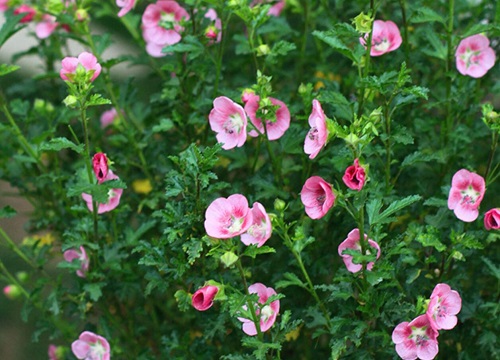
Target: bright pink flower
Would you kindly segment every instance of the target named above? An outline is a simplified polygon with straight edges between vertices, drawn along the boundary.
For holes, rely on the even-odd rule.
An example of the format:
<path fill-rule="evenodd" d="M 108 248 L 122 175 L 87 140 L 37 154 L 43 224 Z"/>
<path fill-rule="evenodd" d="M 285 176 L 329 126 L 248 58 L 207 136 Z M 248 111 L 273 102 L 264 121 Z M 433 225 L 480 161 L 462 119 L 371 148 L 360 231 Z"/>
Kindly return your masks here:
<path fill-rule="evenodd" d="M 119 188 L 115 189 L 111 189 L 108 194 L 108 201 L 104 204 L 98 203 L 98 214 L 101 214 L 105 212 L 108 212 L 116 208 L 119 204 L 121 196 L 124 189 Z M 87 206 L 90 211 L 93 211 L 93 202 L 91 194 L 82 193 L 82 198 L 87 202 Z M 114 174 L 110 169 L 102 182 L 110 180 L 119 179 L 119 177 Z"/>
<path fill-rule="evenodd" d="M 73 260 L 77 259 L 80 263 L 80 269 L 76 271 L 77 276 L 82 277 L 80 278 L 85 278 L 89 268 L 89 259 L 86 252 L 84 247 L 80 245 L 79 251 L 74 249 L 66 250 L 63 255 L 65 260 L 70 263 L 74 261 Z"/>
<path fill-rule="evenodd" d="M 118 17 L 122 17 L 128 13 L 135 5 L 135 0 L 116 0 L 116 5 L 122 9 L 117 13 Z"/>
<path fill-rule="evenodd" d="M 350 249 L 355 250 L 361 252 L 360 237 L 359 229 L 356 228 L 351 231 L 346 239 L 339 245 L 338 250 L 338 254 L 342 257 L 348 271 L 354 273 L 359 272 L 362 268 L 362 264 L 357 264 L 353 263 L 353 259 L 352 255 L 347 254 L 343 254 L 343 250 Z M 380 257 L 381 251 L 378 243 L 368 238 L 368 244 L 372 249 L 372 251 L 377 251 L 377 259 Z M 374 262 L 369 262 L 366 266 L 367 271 L 371 271 L 374 265 Z M 366 252 L 367 255 L 371 253 L 371 251 L 367 249 Z M 365 240 L 367 239 L 366 233 L 364 236 Z"/>
<path fill-rule="evenodd" d="M 204 17 L 210 20 L 211 20 L 212 24 L 208 26 L 206 30 L 205 31 L 205 36 L 210 39 L 220 43 L 222 35 L 221 29 L 222 31 L 222 25 L 221 21 L 216 12 L 214 9 L 210 9 L 205 13 Z"/>
<path fill-rule="evenodd" d="M 104 128 L 110 125 L 117 119 L 118 119 L 118 114 L 116 109 L 114 108 L 111 109 L 106 111 L 102 113 L 101 118 L 100 116 L 101 127 Z"/>
<path fill-rule="evenodd" d="M 267 15 L 272 16 L 279 17 L 285 5 L 285 0 L 277 0 L 279 1 L 273 0 L 253 0 L 251 4 L 252 7 L 258 4 L 262 4 L 275 3 L 270 8 L 267 14 Z"/>
<path fill-rule="evenodd" d="M 488 230 L 492 230 L 490 229 L 499 230 L 500 228 L 500 208 L 494 208 L 485 213 L 484 218 L 484 225 L 487 231 Z"/>
<path fill-rule="evenodd" d="M 437 341 L 438 333 L 431 325 L 427 316 L 425 314 L 419 316 L 409 323 L 407 322 L 403 322 L 396 326 L 392 334 L 392 340 L 395 344 L 396 351 L 403 360 L 412 360 L 416 359 L 427 360 L 431 360 L 435 358 L 439 350 Z"/>
<path fill-rule="evenodd" d="M 271 221 L 263 205 L 255 201 L 251 210 L 253 217 L 252 224 L 247 231 L 247 232 L 241 235 L 241 241 L 246 245 L 256 244 L 259 248 L 271 237 L 272 229 Z"/>
<path fill-rule="evenodd" d="M 281 101 L 271 97 L 269 99 L 273 105 L 279 106 L 276 112 L 276 116 L 275 121 L 266 120 L 266 128 L 265 130 L 261 119 L 256 117 L 257 112 L 259 108 L 259 102 L 260 98 L 257 94 L 249 98 L 245 105 L 245 111 L 253 124 L 257 128 L 262 135 L 267 131 L 267 136 L 269 140 L 275 140 L 281 137 L 289 127 L 290 123 L 290 113 L 286 105 Z M 253 130 L 249 132 L 249 136 L 255 137 L 259 135 L 257 131 Z"/>
<path fill-rule="evenodd" d="M 96 153 L 93 157 L 93 161 L 92 159 L 94 173 L 99 183 L 102 183 L 106 179 L 108 172 L 108 160 L 106 156 L 106 154 L 99 152 L 101 153 Z"/>
<path fill-rule="evenodd" d="M 60 77 L 64 80 L 70 81 L 71 82 L 77 70 L 78 66 L 82 66 L 87 72 L 92 72 L 93 74 L 91 80 L 92 82 L 97 78 L 101 71 L 101 65 L 97 62 L 97 58 L 93 54 L 86 52 L 82 52 L 77 58 L 73 57 L 65 57 L 62 61 L 62 68 L 60 71 Z"/>
<path fill-rule="evenodd" d="M 309 124 L 311 127 L 305 139 L 304 146 L 304 152 L 309 155 L 309 159 L 314 159 L 325 145 L 327 141 L 328 135 L 328 131 L 326 125 L 326 117 L 318 100 L 314 99 L 312 103 L 312 111 L 309 117 Z"/>
<path fill-rule="evenodd" d="M 456 60 L 456 67 L 461 74 L 470 76 L 474 78 L 479 78 L 485 75 L 494 65 L 496 56 L 494 50 L 489 46 L 490 42 L 488 38 L 481 34 L 476 34 L 463 39 L 458 46 L 455 54 Z"/>
<path fill-rule="evenodd" d="M 270 329 L 273 325 L 279 312 L 280 304 L 279 300 L 272 301 L 270 304 L 263 306 L 272 295 L 276 295 L 276 291 L 270 287 L 267 287 L 261 283 L 256 283 L 248 287 L 249 294 L 257 293 L 259 297 L 258 302 L 259 303 L 254 306 L 259 323 L 261 332 L 265 332 Z M 242 329 L 247 335 L 252 336 L 257 335 L 257 330 L 254 321 L 246 318 L 238 317 L 238 320 L 242 322 Z M 246 305 L 244 308 L 247 309 Z"/>
<path fill-rule="evenodd" d="M 48 14 L 44 14 L 41 21 L 36 24 L 35 28 L 35 32 L 36 36 L 40 39 L 44 39 L 50 36 L 55 30 L 58 26 L 59 25 L 56 21 L 56 17 L 53 16 Z"/>
<path fill-rule="evenodd" d="M 204 226 L 208 235 L 215 238 L 226 239 L 240 235 L 246 232 L 252 224 L 253 216 L 252 212 L 249 208 L 247 199 L 242 194 L 235 194 L 226 198 L 219 198 L 213 201 L 206 210 Z"/>
<path fill-rule="evenodd" d="M 180 32 L 184 31 L 180 23 L 184 20 L 189 20 L 190 16 L 176 1 L 160 0 L 153 4 L 148 4 L 142 17 L 142 24 L 143 36 L 146 42 L 146 49 L 149 54 L 154 57 L 159 57 L 167 55 L 161 51 L 164 47 L 178 43 L 181 39 Z"/>
<path fill-rule="evenodd" d="M 451 289 L 449 285 L 442 283 L 436 285 L 431 295 L 426 314 L 428 317 L 431 325 L 434 329 L 439 330 L 443 329 L 448 330 L 453 329 L 457 323 L 457 319 L 456 314 L 460 313 L 462 302 L 461 297 L 457 291 Z"/>
<path fill-rule="evenodd" d="M 209 121 L 211 129 L 217 133 L 216 137 L 218 142 L 223 144 L 222 148 L 226 150 L 236 147 L 240 147 L 245 143 L 247 136 L 246 132 L 247 120 L 244 109 L 238 104 L 226 97 L 222 96 L 217 98 L 213 101 L 213 106 L 214 106 L 209 115 Z"/>
<path fill-rule="evenodd" d="M 213 305 L 213 301 L 219 290 L 217 286 L 210 285 L 206 285 L 195 292 L 192 297 L 192 305 L 196 310 L 201 311 L 205 311 L 209 309 Z"/>
<path fill-rule="evenodd" d="M 372 44 L 370 52 L 370 56 L 379 56 L 384 54 L 395 50 L 399 48 L 402 42 L 400 32 L 397 26 L 394 22 L 390 21 L 375 20 L 373 24 L 372 40 Z M 366 41 L 368 38 L 369 34 L 366 34 L 365 37 L 360 37 L 360 43 L 366 47 Z"/>
<path fill-rule="evenodd" d="M 81 333 L 78 340 L 74 341 L 71 346 L 73 354 L 79 359 L 90 360 L 110 360 L 110 347 L 108 341 L 103 337 L 88 331 L 84 331 L 86 332 Z"/>
<path fill-rule="evenodd" d="M 465 222 L 473 222 L 478 216 L 478 208 L 483 198 L 485 191 L 485 181 L 480 175 L 470 172 L 465 169 L 461 169 L 453 176 L 451 188 L 449 193 L 448 204 L 448 208 L 455 211 L 454 212 L 457 218 Z"/>
<path fill-rule="evenodd" d="M 14 15 L 22 14 L 26 14 L 20 21 L 20 23 L 26 23 L 31 22 L 36 14 L 36 10 L 28 5 L 24 4 L 22 4 L 13 11 Z"/>
<path fill-rule="evenodd" d="M 8 0 L 0 0 L 0 12 L 5 12 L 8 8 Z"/>
<path fill-rule="evenodd" d="M 333 192 L 332 185 L 320 177 L 318 176 L 313 176 L 306 180 L 301 192 L 301 200 L 305 207 L 306 214 L 312 219 L 318 219 L 324 216 L 334 204 L 336 197 Z"/>
<path fill-rule="evenodd" d="M 364 167 L 359 165 L 359 160 L 355 158 L 354 164 L 350 166 L 345 170 L 345 174 L 342 178 L 343 181 L 348 188 L 359 191 L 363 188 L 365 181 L 366 175 Z"/>

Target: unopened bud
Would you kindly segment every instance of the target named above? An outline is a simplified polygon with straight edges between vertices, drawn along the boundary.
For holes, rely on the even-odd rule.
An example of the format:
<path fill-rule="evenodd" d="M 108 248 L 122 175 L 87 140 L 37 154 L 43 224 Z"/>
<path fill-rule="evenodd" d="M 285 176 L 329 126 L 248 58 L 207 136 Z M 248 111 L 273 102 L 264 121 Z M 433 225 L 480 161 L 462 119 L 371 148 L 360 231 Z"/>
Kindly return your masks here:
<path fill-rule="evenodd" d="M 77 103 L 77 99 L 76 97 L 72 95 L 68 95 L 63 101 L 64 104 L 68 107 L 73 108 L 76 104 Z"/>
<path fill-rule="evenodd" d="M 271 50 L 270 51 L 270 47 L 266 44 L 261 44 L 261 45 L 257 47 L 256 52 L 257 52 L 257 56 L 264 56 L 269 54 Z"/>
<path fill-rule="evenodd" d="M 20 297 L 22 293 L 20 287 L 14 284 L 12 284 L 4 287 L 3 291 L 6 297 L 12 300 L 14 300 Z"/>
<path fill-rule="evenodd" d="M 225 267 L 229 267 L 235 263 L 238 259 L 238 256 L 233 252 L 228 251 L 222 255 L 220 259 L 221 261 L 225 266 Z"/>
<path fill-rule="evenodd" d="M 274 209 L 279 212 L 283 211 L 286 207 L 286 202 L 278 198 L 274 200 Z"/>
<path fill-rule="evenodd" d="M 352 21 L 352 22 L 356 29 L 359 33 L 364 34 L 368 33 L 371 31 L 372 25 L 373 20 L 372 17 L 361 12 L 360 14 L 355 17 Z"/>

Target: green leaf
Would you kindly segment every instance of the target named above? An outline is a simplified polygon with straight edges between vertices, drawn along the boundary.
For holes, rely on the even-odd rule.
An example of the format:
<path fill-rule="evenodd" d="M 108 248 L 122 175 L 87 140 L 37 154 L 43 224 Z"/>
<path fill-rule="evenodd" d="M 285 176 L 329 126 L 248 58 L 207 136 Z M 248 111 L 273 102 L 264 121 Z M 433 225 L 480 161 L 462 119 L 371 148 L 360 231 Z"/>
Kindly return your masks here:
<path fill-rule="evenodd" d="M 491 272 L 491 274 L 497 278 L 499 281 L 500 279 L 500 268 L 498 267 L 491 261 L 487 258 L 483 256 L 481 256 L 481 260 L 485 263 Z"/>
<path fill-rule="evenodd" d="M 256 256 L 260 254 L 272 253 L 276 252 L 274 248 L 268 246 L 264 246 L 258 247 L 255 245 L 250 245 L 248 246 L 247 246 L 243 254 L 244 256 L 248 256 L 255 259 Z"/>
<path fill-rule="evenodd" d="M 26 14 L 21 13 L 17 15 L 13 15 L 13 10 L 9 9 L 5 14 L 5 22 L 0 30 L 0 47 L 12 36 L 17 32 L 23 29 L 27 25 L 23 25 L 16 28 L 16 26 L 19 22 Z"/>
<path fill-rule="evenodd" d="M 282 275 L 286 279 L 284 280 L 280 280 L 275 283 L 276 288 L 285 288 L 291 286 L 297 286 L 302 288 L 307 289 L 307 288 L 306 284 L 299 279 L 298 276 L 293 273 L 287 272 Z"/>
<path fill-rule="evenodd" d="M 199 258 L 201 253 L 203 249 L 203 244 L 201 240 L 196 238 L 192 238 L 184 243 L 182 247 L 184 252 L 188 255 L 188 262 L 191 266 L 194 263 L 197 258 Z"/>
<path fill-rule="evenodd" d="M 192 308 L 191 301 L 191 295 L 184 290 L 179 290 L 175 292 L 174 296 L 178 305 L 179 310 L 183 311 L 184 312 L 188 311 Z"/>
<path fill-rule="evenodd" d="M 68 148 L 80 154 L 84 151 L 84 144 L 80 144 L 78 145 L 64 137 L 60 137 L 52 139 L 47 143 L 44 143 L 40 145 L 39 151 L 60 151 Z"/>
<path fill-rule="evenodd" d="M 20 66 L 16 65 L 14 65 L 0 64 L 0 76 L 3 76 L 20 69 Z"/>
<path fill-rule="evenodd" d="M 86 103 L 86 106 L 95 106 L 111 104 L 111 101 L 108 99 L 104 98 L 99 94 L 93 94 L 90 98 Z"/>
<path fill-rule="evenodd" d="M 313 35 L 326 43 L 334 49 L 357 64 L 360 63 L 365 50 L 359 42 L 359 38 L 360 34 L 350 24 L 344 23 L 334 25 L 329 31 L 313 31 Z"/>
<path fill-rule="evenodd" d="M 344 95 L 339 92 L 333 91 L 325 91 L 321 93 L 319 100 L 327 102 L 334 108 L 334 115 L 339 118 L 347 120 L 352 121 L 353 117 L 353 112 L 351 104 L 345 97 Z"/>
<path fill-rule="evenodd" d="M 164 132 L 168 131 L 174 127 L 174 124 L 172 120 L 164 118 L 162 118 L 159 124 L 154 126 L 152 129 L 153 132 L 156 133 L 160 132 Z"/>
<path fill-rule="evenodd" d="M 462 33 L 461 35 L 461 39 L 477 34 L 482 33 L 493 32 L 498 35 L 499 32 L 500 34 L 500 25 L 493 23 L 488 24 L 480 23 L 473 23 L 473 25 Z M 497 12 L 500 7 L 500 6 L 497 5 Z"/>
<path fill-rule="evenodd" d="M 386 223 L 392 221 L 388 218 L 397 212 L 421 199 L 421 195 L 412 195 L 403 199 L 392 202 L 382 213 L 375 214 L 371 219 L 370 214 L 374 210 L 370 211 L 366 210 L 369 216 L 370 225 Z"/>
<path fill-rule="evenodd" d="M 184 36 L 181 42 L 165 47 L 162 51 L 162 53 L 169 53 L 173 52 L 178 53 L 188 53 L 188 59 L 193 59 L 203 54 L 205 50 L 205 47 L 195 36 L 189 35 L 185 37 Z"/>
<path fill-rule="evenodd" d="M 84 285 L 83 289 L 87 292 L 89 296 L 92 301 L 97 302 L 102 295 L 102 289 L 106 284 L 103 282 L 100 282 L 96 283 L 88 283 Z"/>
<path fill-rule="evenodd" d="M 420 233 L 416 236 L 415 240 L 420 243 L 425 247 L 434 247 L 438 252 L 442 252 L 446 250 L 446 246 L 440 240 L 440 233 L 438 229 L 432 226 L 426 226 L 425 231 Z"/>
<path fill-rule="evenodd" d="M 0 218 L 10 218 L 14 217 L 17 213 L 15 209 L 8 205 L 0 209 Z"/>
<path fill-rule="evenodd" d="M 414 15 L 410 18 L 410 22 L 413 23 L 439 22 L 440 23 L 444 25 L 445 25 L 445 19 L 439 14 L 433 10 L 427 7 L 418 7 L 416 10 L 415 15 Z"/>

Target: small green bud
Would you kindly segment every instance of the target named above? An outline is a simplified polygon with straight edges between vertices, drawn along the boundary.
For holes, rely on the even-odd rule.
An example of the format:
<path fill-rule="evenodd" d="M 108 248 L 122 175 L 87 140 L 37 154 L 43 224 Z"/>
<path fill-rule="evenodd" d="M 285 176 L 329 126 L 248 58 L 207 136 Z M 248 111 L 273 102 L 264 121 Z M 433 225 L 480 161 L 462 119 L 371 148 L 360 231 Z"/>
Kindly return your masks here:
<path fill-rule="evenodd" d="M 41 112 L 45 110 L 45 101 L 42 99 L 35 99 L 34 104 L 34 110 L 38 112 Z"/>
<path fill-rule="evenodd" d="M 18 285 L 12 284 L 11 284 L 4 287 L 3 291 L 6 297 L 12 300 L 19 299 L 22 294 L 22 292 Z"/>
<path fill-rule="evenodd" d="M 16 273 L 17 280 L 18 279 L 21 283 L 25 283 L 29 278 L 29 274 L 25 271 L 20 271 Z"/>
<path fill-rule="evenodd" d="M 462 253 L 456 250 L 454 252 L 453 250 L 452 257 L 456 260 L 461 261 L 465 261 L 465 258 Z"/>
<path fill-rule="evenodd" d="M 380 106 L 379 108 L 375 109 L 371 112 L 369 116 L 369 120 L 374 123 L 378 123 L 381 119 L 383 114 L 382 109 Z"/>
<path fill-rule="evenodd" d="M 365 34 L 370 32 L 372 27 L 373 19 L 370 15 L 367 15 L 362 12 L 358 15 L 353 19 L 352 18 L 352 23 L 355 27 L 358 32 L 362 34 Z"/>
<path fill-rule="evenodd" d="M 228 251 L 222 255 L 220 259 L 225 266 L 225 267 L 229 267 L 235 263 L 238 259 L 238 257 L 234 252 Z"/>
<path fill-rule="evenodd" d="M 282 200 L 278 198 L 274 200 L 274 209 L 279 212 L 285 211 L 286 205 L 285 201 Z"/>
<path fill-rule="evenodd" d="M 352 133 L 351 133 L 345 137 L 345 142 L 354 147 L 358 144 L 359 140 L 358 136 Z"/>
<path fill-rule="evenodd" d="M 89 18 L 88 13 L 85 9 L 81 9 L 81 8 L 75 12 L 75 16 L 76 20 L 82 22 L 88 19 Z"/>
<path fill-rule="evenodd" d="M 59 0 L 48 0 L 46 4 L 47 9 L 49 13 L 60 13 L 64 11 L 65 9 L 65 7 L 64 2 L 63 2 Z"/>
<path fill-rule="evenodd" d="M 77 103 L 77 99 L 76 97 L 72 95 L 68 95 L 63 101 L 63 102 L 66 106 L 70 108 L 74 108 Z"/>
<path fill-rule="evenodd" d="M 261 45 L 257 47 L 256 52 L 257 52 L 257 56 L 264 56 L 269 54 L 271 50 L 270 51 L 270 47 L 266 44 L 261 44 Z"/>

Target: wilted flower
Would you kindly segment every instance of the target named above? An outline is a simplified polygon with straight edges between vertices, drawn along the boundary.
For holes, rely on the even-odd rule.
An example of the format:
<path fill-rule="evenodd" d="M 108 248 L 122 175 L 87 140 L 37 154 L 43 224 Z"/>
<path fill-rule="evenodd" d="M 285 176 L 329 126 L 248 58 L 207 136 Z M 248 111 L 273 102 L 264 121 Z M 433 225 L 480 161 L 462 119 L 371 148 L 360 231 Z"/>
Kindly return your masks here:
<path fill-rule="evenodd" d="M 473 222 L 478 216 L 478 208 L 483 198 L 485 191 L 485 181 L 480 175 L 470 172 L 465 169 L 461 169 L 452 177 L 452 185 L 449 193 L 448 204 L 448 208 L 455 211 L 454 212 L 458 219 L 467 222 Z"/>
<path fill-rule="evenodd" d="M 272 229 L 271 221 L 263 205 L 255 201 L 251 210 L 253 217 L 252 224 L 247 231 L 247 232 L 241 235 L 241 241 L 246 245 L 256 244 L 259 248 L 271 237 Z"/>
<path fill-rule="evenodd" d="M 122 9 L 117 13 L 118 17 L 122 17 L 128 13 L 135 5 L 135 1 L 137 0 L 116 0 L 116 5 Z"/>
<path fill-rule="evenodd" d="M 456 314 L 460 313 L 462 301 L 458 292 L 454 290 L 447 284 L 442 283 L 436 285 L 431 295 L 426 314 L 427 314 L 431 325 L 434 329 L 439 330 L 444 329 L 449 330 L 455 327 L 457 323 L 457 319 Z"/>
<path fill-rule="evenodd" d="M 344 250 L 349 249 L 355 250 L 361 252 L 360 235 L 359 229 L 356 228 L 351 231 L 346 239 L 339 245 L 338 250 L 338 254 L 342 257 L 348 271 L 354 273 L 359 272 L 362 268 L 362 264 L 357 264 L 353 263 L 353 259 L 352 255 L 347 254 L 343 254 Z M 380 257 L 381 251 L 378 243 L 368 238 L 368 245 L 373 250 L 366 249 L 366 255 L 376 251 L 377 255 L 376 256 L 377 260 Z M 368 262 L 365 268 L 369 271 L 371 271 L 374 265 L 374 262 Z M 365 241 L 368 235 L 364 234 Z"/>
<path fill-rule="evenodd" d="M 86 332 L 81 333 L 78 340 L 74 341 L 71 346 L 73 354 L 79 359 L 84 360 L 110 360 L 110 347 L 108 341 L 104 337 L 100 336 L 88 331 L 84 331 Z"/>
<path fill-rule="evenodd" d="M 92 161 L 94 173 L 98 181 L 98 183 L 101 183 L 105 180 L 108 173 L 108 160 L 106 156 L 106 154 L 99 152 L 94 155 Z"/>
<path fill-rule="evenodd" d="M 326 125 L 326 117 L 318 100 L 314 99 L 312 103 L 312 111 L 309 117 L 309 124 L 311 128 L 306 136 L 304 144 L 304 152 L 309 155 L 309 159 L 314 159 L 325 145 L 327 141 L 328 137 L 328 131 Z"/>
<path fill-rule="evenodd" d="M 348 167 L 345 171 L 344 175 L 342 179 L 346 186 L 350 189 L 360 191 L 363 187 L 366 179 L 366 175 L 365 168 L 359 165 L 359 160 L 355 158 L 354 164 Z"/>
<path fill-rule="evenodd" d="M 263 134 L 267 131 L 267 136 L 269 140 L 275 140 L 280 138 L 290 126 L 290 113 L 286 105 L 281 101 L 271 97 L 268 98 L 272 104 L 277 106 L 275 121 L 267 120 L 265 129 L 261 118 L 257 118 L 257 113 L 259 106 L 260 97 L 257 95 L 249 96 L 249 100 L 245 103 L 245 110 L 253 125 L 257 128 L 259 132 Z M 255 137 L 259 135 L 257 131 L 251 130 L 249 133 L 250 136 Z"/>
<path fill-rule="evenodd" d="M 215 238 L 226 239 L 240 235 L 247 231 L 252 224 L 253 217 L 252 212 L 249 208 L 247 199 L 242 194 L 235 194 L 226 198 L 219 198 L 213 201 L 206 210 L 204 226 L 208 235 Z"/>
<path fill-rule="evenodd" d="M 214 106 L 209 115 L 209 121 L 211 129 L 217 133 L 216 137 L 218 142 L 223 144 L 222 148 L 227 150 L 236 147 L 241 147 L 246 141 L 247 133 L 246 135 L 247 119 L 244 109 L 238 104 L 226 97 L 222 96 L 217 98 L 213 101 L 213 106 Z"/>
<path fill-rule="evenodd" d="M 77 58 L 73 57 L 65 57 L 62 61 L 62 68 L 60 71 L 60 77 L 64 80 L 72 82 L 79 66 L 82 66 L 87 72 L 91 72 L 92 74 L 90 81 L 93 81 L 97 78 L 101 71 L 101 65 L 97 62 L 97 58 L 93 54 L 86 52 L 82 52 Z"/>
<path fill-rule="evenodd" d="M 80 263 L 80 267 L 81 268 L 76 271 L 77 276 L 84 278 L 86 277 L 86 274 L 89 268 L 89 259 L 86 252 L 84 247 L 80 245 L 79 251 L 74 249 L 66 250 L 63 255 L 65 260 L 70 263 L 74 261 L 76 259 L 78 259 Z"/>
<path fill-rule="evenodd" d="M 481 34 L 476 34 L 463 39 L 459 44 L 455 53 L 456 61 L 456 67 L 461 74 L 470 76 L 474 78 L 479 78 L 485 75 L 493 66 L 495 62 L 495 51 L 489 46 L 490 42 L 488 38 Z"/>
<path fill-rule="evenodd" d="M 306 214 L 313 219 L 318 219 L 324 216 L 334 204 L 336 197 L 332 189 L 332 185 L 320 177 L 318 176 L 313 176 L 307 179 L 301 191 L 301 200 L 305 207 Z"/>
<path fill-rule="evenodd" d="M 434 359 L 439 350 L 437 341 L 438 333 L 431 325 L 427 316 L 425 314 L 419 316 L 409 323 L 407 322 L 403 322 L 396 326 L 392 334 L 392 340 L 395 344 L 396 353 L 404 360 L 414 360 L 412 359 L 430 360 Z"/>
<path fill-rule="evenodd" d="M 217 286 L 210 285 L 206 285 L 195 292 L 192 297 L 192 305 L 196 310 L 200 311 L 204 311 L 209 309 L 213 305 L 213 301 L 219 290 Z"/>
<path fill-rule="evenodd" d="M 373 24 L 372 39 L 372 45 L 370 51 L 370 56 L 379 56 L 384 54 L 395 50 L 399 48 L 402 42 L 402 40 L 399 29 L 395 23 L 389 20 L 390 21 L 375 20 Z M 366 47 L 366 41 L 370 34 L 366 34 L 364 37 L 360 37 L 360 43 Z"/>
<path fill-rule="evenodd" d="M 484 218 L 484 225 L 487 231 L 492 229 L 496 230 L 500 229 L 500 208 L 494 208 L 485 213 Z"/>
<path fill-rule="evenodd" d="M 272 301 L 269 305 L 261 306 L 266 303 L 271 296 L 277 294 L 273 288 L 267 287 L 261 283 L 256 283 L 248 287 L 249 294 L 257 293 L 259 298 L 256 307 L 255 311 L 259 321 L 260 331 L 264 332 L 270 329 L 273 325 L 279 312 L 280 304 L 279 300 Z M 252 336 L 257 335 L 257 330 L 254 321 L 246 318 L 238 317 L 238 320 L 243 322 L 242 329 L 247 335 Z"/>
<path fill-rule="evenodd" d="M 101 214 L 105 212 L 108 212 L 116 208 L 119 204 L 121 196 L 124 189 L 118 188 L 109 190 L 108 195 L 108 200 L 105 204 L 98 203 L 98 214 Z M 82 198 L 87 202 L 87 206 L 90 211 L 93 211 L 93 200 L 91 195 L 86 193 L 82 193 Z M 111 170 L 108 170 L 108 173 L 101 183 L 106 181 L 118 179 L 120 178 L 114 174 Z"/>

